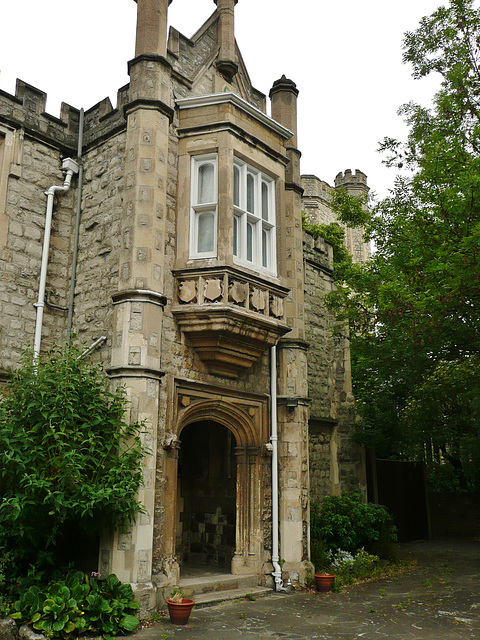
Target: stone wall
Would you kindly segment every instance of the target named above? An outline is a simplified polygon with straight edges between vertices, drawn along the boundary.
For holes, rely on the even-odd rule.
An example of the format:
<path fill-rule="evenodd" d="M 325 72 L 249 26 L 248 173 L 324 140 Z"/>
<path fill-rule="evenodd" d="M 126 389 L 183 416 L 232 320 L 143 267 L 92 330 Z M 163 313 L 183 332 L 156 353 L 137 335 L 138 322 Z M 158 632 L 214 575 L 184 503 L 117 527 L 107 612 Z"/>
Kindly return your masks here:
<path fill-rule="evenodd" d="M 36 311 L 33 305 L 37 300 L 45 221 L 46 199 L 44 192 L 51 186 L 63 183 L 59 149 L 37 139 L 25 132 L 22 136 L 20 164 L 16 165 L 15 173 L 8 176 L 4 223 L 6 228 L 4 245 L 0 247 L 0 370 L 17 368 L 23 349 L 33 345 Z M 70 272 L 70 255 L 75 188 L 66 193 L 56 196 L 51 236 L 46 288 L 46 301 L 42 337 L 44 348 L 50 348 L 65 338 L 66 312 L 54 307 L 65 307 L 67 303 Z"/>
<path fill-rule="evenodd" d="M 335 179 L 335 188 L 324 181 L 313 175 L 302 175 L 302 186 L 304 190 L 302 205 L 307 218 L 312 224 L 328 224 L 339 221 L 331 207 L 332 195 L 337 188 L 346 189 L 351 196 L 368 195 L 367 176 L 358 170 L 353 174 L 349 169 L 343 173 L 338 173 Z M 370 245 L 364 240 L 362 228 L 349 228 L 344 225 L 345 231 L 345 244 L 353 258 L 354 262 L 363 262 L 370 256 Z"/>
<path fill-rule="evenodd" d="M 310 234 L 304 234 L 305 280 L 305 300 L 306 338 L 310 345 L 308 353 L 308 373 L 309 395 L 311 399 L 310 436 L 310 495 L 313 502 L 320 502 L 324 496 L 349 491 L 364 490 L 362 450 L 350 439 L 354 417 L 354 400 L 351 390 L 349 342 L 342 327 L 338 326 L 333 315 L 324 305 L 324 296 L 333 288 L 332 248 L 320 238 L 314 240 Z"/>
<path fill-rule="evenodd" d="M 108 338 L 101 349 L 92 357 L 99 359 L 108 364 L 110 360 L 110 349 L 114 340 L 112 321 L 112 294 L 118 289 L 119 259 L 120 244 L 129 240 L 120 236 L 123 207 L 125 152 L 125 132 L 121 131 L 107 140 L 101 145 L 93 147 L 84 156 L 84 174 L 78 260 L 75 299 L 74 329 L 78 339 L 88 345 L 103 335 Z"/>

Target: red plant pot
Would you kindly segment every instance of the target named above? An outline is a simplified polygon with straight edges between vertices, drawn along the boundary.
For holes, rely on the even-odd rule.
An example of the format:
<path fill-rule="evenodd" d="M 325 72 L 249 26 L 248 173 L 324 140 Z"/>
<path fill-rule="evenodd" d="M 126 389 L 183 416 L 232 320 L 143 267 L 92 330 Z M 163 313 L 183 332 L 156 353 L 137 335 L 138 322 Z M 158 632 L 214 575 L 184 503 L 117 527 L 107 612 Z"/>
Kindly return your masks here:
<path fill-rule="evenodd" d="M 171 624 L 181 625 L 186 624 L 190 615 L 192 609 L 195 603 L 194 601 L 189 599 L 183 598 L 181 602 L 174 602 L 168 599 L 166 601 L 170 617 Z"/>
<path fill-rule="evenodd" d="M 315 579 L 318 592 L 327 592 L 331 590 L 335 577 L 335 575 L 331 574 L 315 574 Z"/>

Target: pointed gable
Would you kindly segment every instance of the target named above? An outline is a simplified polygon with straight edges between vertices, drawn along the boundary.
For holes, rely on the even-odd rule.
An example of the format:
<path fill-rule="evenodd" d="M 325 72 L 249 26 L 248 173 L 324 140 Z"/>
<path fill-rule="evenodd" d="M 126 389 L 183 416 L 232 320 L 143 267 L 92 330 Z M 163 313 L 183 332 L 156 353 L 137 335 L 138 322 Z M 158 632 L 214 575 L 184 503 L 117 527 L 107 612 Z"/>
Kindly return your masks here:
<path fill-rule="evenodd" d="M 238 64 L 238 70 L 234 76 L 230 78 L 222 74 L 217 67 L 219 52 L 219 15 L 217 9 L 190 39 L 185 36 L 172 27 L 170 29 L 168 43 L 168 60 L 172 65 L 174 77 L 179 84 L 176 93 L 176 97 L 190 97 L 222 93 L 226 91 L 235 93 L 261 111 L 266 112 L 266 98 L 264 94 L 253 87 L 241 53 L 235 41 L 235 48 Z"/>

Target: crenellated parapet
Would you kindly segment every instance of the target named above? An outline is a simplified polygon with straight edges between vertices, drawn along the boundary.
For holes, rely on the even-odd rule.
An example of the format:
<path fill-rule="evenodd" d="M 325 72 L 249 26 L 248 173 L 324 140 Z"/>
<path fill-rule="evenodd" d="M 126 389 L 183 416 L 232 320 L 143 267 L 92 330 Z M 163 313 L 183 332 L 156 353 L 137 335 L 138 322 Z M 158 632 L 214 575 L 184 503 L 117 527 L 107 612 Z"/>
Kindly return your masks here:
<path fill-rule="evenodd" d="M 304 230 L 303 242 L 304 260 L 315 269 L 324 273 L 327 277 L 331 277 L 333 273 L 333 247 L 321 237 L 315 238 L 309 233 Z"/>
<path fill-rule="evenodd" d="M 126 129 L 126 120 L 124 108 L 129 102 L 129 83 L 120 88 L 117 93 L 117 100 L 115 109 L 108 97 L 94 105 L 85 112 L 84 131 L 84 144 L 87 149 L 92 146 L 108 138 L 121 130 Z"/>
<path fill-rule="evenodd" d="M 310 197 L 320 197 L 330 201 L 332 187 L 327 183 L 314 175 L 306 174 L 301 175 L 302 182 L 302 186 L 304 190 L 304 195 Z"/>
<path fill-rule="evenodd" d="M 65 103 L 62 103 L 60 117 L 56 117 L 46 112 L 47 94 L 21 80 L 17 79 L 15 96 L 0 90 L 0 105 L 1 121 L 15 129 L 23 129 L 27 134 L 31 134 L 45 142 L 53 145 L 69 155 L 74 154 L 77 147 L 79 116 L 79 110 Z"/>
<path fill-rule="evenodd" d="M 361 192 L 368 193 L 369 189 L 367 182 L 367 177 L 364 173 L 357 169 L 356 169 L 354 174 L 349 168 L 344 173 L 340 172 L 337 175 L 335 179 L 335 188 L 345 188 L 349 191 L 353 191 L 359 193 Z"/>
<path fill-rule="evenodd" d="M 60 118 L 46 112 L 47 93 L 19 79 L 16 84 L 15 96 L 0 89 L 0 122 L 14 129 L 22 129 L 25 133 L 57 148 L 65 155 L 75 156 L 77 152 L 79 129 L 79 118 L 80 110 L 66 103 L 61 104 Z M 126 128 L 126 120 L 124 110 L 129 101 L 129 84 L 118 89 L 116 104 L 113 108 L 110 98 L 106 97 L 85 112 L 84 129 L 84 150 L 105 140 L 120 131 Z"/>

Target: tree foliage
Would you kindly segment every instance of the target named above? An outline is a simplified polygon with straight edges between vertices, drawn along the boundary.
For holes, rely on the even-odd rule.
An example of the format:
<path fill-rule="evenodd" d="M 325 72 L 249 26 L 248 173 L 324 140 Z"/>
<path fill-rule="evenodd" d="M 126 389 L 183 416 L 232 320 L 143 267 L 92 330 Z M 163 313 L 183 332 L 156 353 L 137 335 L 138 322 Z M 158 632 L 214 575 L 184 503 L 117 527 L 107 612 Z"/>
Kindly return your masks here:
<path fill-rule="evenodd" d="M 80 359 L 78 350 L 71 347 L 49 353 L 35 367 L 31 355 L 27 356 L 8 389 L 0 401 L 0 555 L 11 560 L 10 569 L 20 575 L 31 565 L 43 568 L 56 563 L 69 561 L 79 537 L 91 538 L 129 523 L 142 508 L 136 496 L 142 481 L 142 462 L 145 451 L 140 438 L 140 425 L 125 423 L 126 402 L 122 391 L 111 392 L 105 377 L 97 367 Z"/>
<path fill-rule="evenodd" d="M 448 5 L 423 18 L 417 30 L 406 34 L 404 41 L 404 61 L 412 65 L 414 77 L 420 79 L 432 73 L 439 75 L 441 84 L 430 108 L 409 102 L 400 109 L 410 129 L 406 142 L 386 138 L 381 145 L 386 164 L 406 171 L 396 182 L 388 197 L 374 205 L 366 225 L 367 236 L 375 243 L 376 250 L 369 263 L 351 266 L 343 275 L 344 280 L 332 296 L 331 303 L 343 317 L 349 320 L 352 330 L 352 353 L 357 395 L 362 412 L 359 437 L 384 456 L 450 461 L 465 486 L 480 486 L 468 469 L 479 463 L 480 424 L 479 420 L 480 390 L 478 383 L 480 368 L 480 12 L 473 0 L 452 0 Z"/>

